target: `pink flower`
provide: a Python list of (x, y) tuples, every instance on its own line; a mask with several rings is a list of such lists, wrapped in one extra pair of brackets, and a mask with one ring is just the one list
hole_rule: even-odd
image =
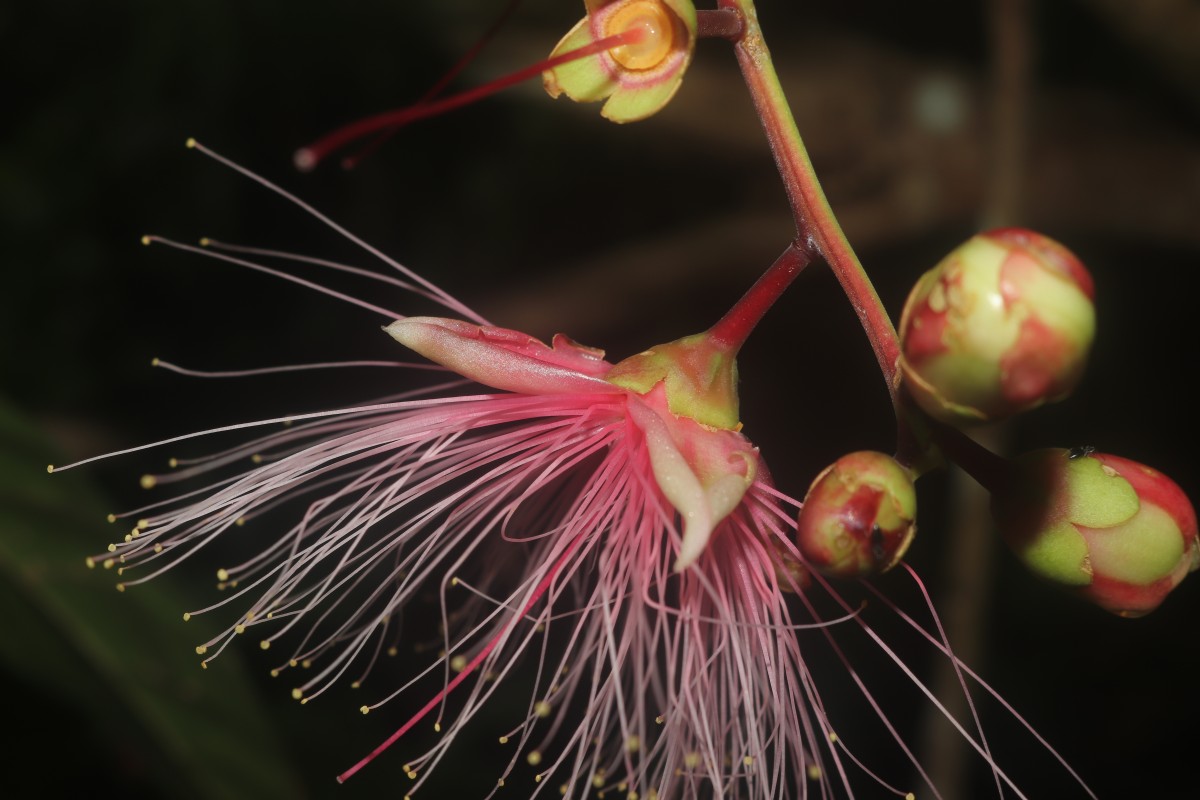
[[(550, 346), (519, 332), (491, 326), (432, 285), (403, 270), (404, 284), (474, 319), (398, 318), (384, 328), (397, 342), (466, 378), (369, 405), (225, 427), (282, 426), (279, 430), (145, 481), (146, 486), (211, 474), (211, 484), (122, 515), (139, 521), (103, 560), (122, 574), (121, 590), (152, 579), (219, 539), (234, 539), (245, 556), (218, 571), (223, 599), (190, 615), (229, 613), (229, 627), (196, 649), (206, 664), (243, 633), (281, 657), (273, 674), (295, 677), (293, 695), (307, 703), (343, 678), (374, 693), (362, 712), (379, 709), (402, 693), (425, 691), (424, 676), (441, 676), (441, 688), (382, 744), (339, 777), (348, 778), (419, 723), (438, 728), (437, 744), (405, 764), (414, 794), (453, 749), (461, 730), (477, 718), (520, 668), (532, 670), (525, 713), (498, 728), (513, 757), (497, 780), (503, 785), (521, 759), (534, 767), (539, 788), (551, 784), (573, 799), (607, 787), (628, 798), (841, 796), (864, 781), (905, 796), (851, 752), (805, 658), (814, 638), (850, 667), (833, 634), (843, 624), (866, 634), (932, 700), (913, 673), (822, 577), (809, 575), (794, 544), (798, 502), (775, 488), (758, 449), (740, 432), (732, 347), (713, 331), (654, 348), (613, 366), (601, 352), (556, 335)], [(431, 594), (438, 599), (441, 643), (416, 679), (396, 690), (367, 680), (380, 655), (398, 646), (398, 615)], [(851, 678), (886, 731), (921, 776), (925, 775), (875, 697), (852, 669)], [(1009, 782), (981, 736), (953, 722), (995, 772), (997, 786)], [(213, 244), (209, 254), (260, 269), (244, 249)], [(901, 614), (936, 650), (953, 658), (948, 645)]]

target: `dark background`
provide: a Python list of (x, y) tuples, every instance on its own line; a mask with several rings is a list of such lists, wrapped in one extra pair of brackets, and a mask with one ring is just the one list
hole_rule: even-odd
[[(80, 631), (155, 653), (160, 628), (139, 629), (103, 576), (80, 566), (112, 537), (102, 513), (143, 502), (135, 480), (169, 453), (138, 454), (50, 480), (43, 466), (210, 426), (343, 404), (392, 391), (393, 373), (226, 382), (189, 380), (149, 368), (155, 355), (205, 370), (396, 355), (373, 315), (269, 278), (137, 242), (147, 231), (194, 242), (200, 235), (369, 263), (368, 258), (277, 198), (182, 146), (189, 135), (280, 183), (501, 325), (548, 337), (559, 329), (618, 358), (709, 325), (780, 252), (792, 234), (782, 191), (726, 43), (703, 41), (678, 97), (655, 119), (619, 128), (599, 118), (598, 108), (550, 101), (535, 83), (405, 130), (351, 173), (330, 165), (301, 176), (289, 164), (293, 149), (349, 120), (414, 101), (454, 63), (499, 12), (503, 2), (273, 2), (118, 0), (8, 4), (0, 12), (6, 96), (0, 135), (0, 197), (6, 288), (0, 291), (0, 395), (6, 407), (9, 478), (0, 505), (37, 542), (53, 541), (72, 557), (69, 581), (115, 605), (112, 630), (72, 625), (53, 580), (5, 552), (8, 610), (0, 622), (8, 729), (23, 732), (0, 793), (33, 796), (111, 785), (134, 797), (286, 793), (355, 798), (403, 789), (402, 760), (421, 751), (401, 744), (341, 791), (331, 777), (388, 734), (403, 715), (361, 717), (349, 689), (301, 708), (264, 675), (270, 664), (251, 646), (200, 676), (243, 671), (250, 726), (198, 730), (180, 723), (173, 746), (146, 724), (158, 686), (129, 701), (134, 672), (104, 672)], [(1160, 467), (1195, 498), (1200, 490), (1192, 378), (1200, 214), (1200, 4), (1188, 0), (949, 3), (763, 1), (760, 15), (798, 121), (835, 210), (893, 314), (916, 277), (980, 226), (1004, 221), (1034, 227), (1070, 245), (1094, 271), (1100, 325), (1092, 365), (1075, 398), (988, 433), (1007, 451), (1086, 443)], [(943, 476), (922, 481), (922, 532), (909, 558), (961, 624), (951, 641), (1105, 797), (1179, 797), (1194, 778), (1191, 736), (1200, 654), (1193, 632), (1200, 596), (1190, 581), (1148, 619), (1117, 620), (1042, 585), (1021, 570)], [(806, 271), (742, 353), (743, 417), (782, 489), (801, 496), (816, 470), (849, 449), (891, 449), (891, 410), (865, 339), (829, 271), (817, 264)], [(544, 56), (581, 14), (582, 3), (530, 0), (454, 88), (473, 86)], [(1030, 797), (1070, 797), (1060, 773), (991, 706), (996, 747)], [(500, 771), (488, 726), (425, 796), (479, 795)], [(267, 774), (259, 791), (198, 785), (172, 757), (204, 773), (237, 775), (186, 733), (223, 740)], [(942, 738), (922, 746), (921, 702), (899, 699), (892, 715), (930, 764), (956, 762)], [(179, 571), (167, 616), (207, 602), (209, 579)], [(889, 700), (895, 678), (877, 651), (863, 647), (856, 660)], [(880, 582), (908, 609), (921, 604), (902, 577)], [(98, 513), (63, 520), (78, 491), (96, 499)], [(371, 295), (360, 295), (410, 314), (431, 311), (408, 298)], [(972, 773), (947, 796), (978, 797), (989, 778)], [(22, 649), (38, 627), (61, 646)], [(979, 541), (974, 563), (954, 554), (959, 540)], [(903, 656), (926, 675), (931, 661), (916, 652)], [(49, 480), (60, 495), (31, 502)], [(27, 763), (52, 756), (51, 772)]]

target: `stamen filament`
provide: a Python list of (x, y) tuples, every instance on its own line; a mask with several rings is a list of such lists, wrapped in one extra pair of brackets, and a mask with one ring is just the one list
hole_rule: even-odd
[(515, 615), (500, 633), (489, 641), (471, 660), (462, 671), (449, 680), (445, 687), (432, 698), (409, 720), (367, 755), (350, 768), (337, 777), (338, 783), (343, 783), (368, 764), (400, 738), (430, 712), (444, 702), (445, 698), (463, 681), (477, 670), (479, 666), (488, 656), (507, 636), (509, 632), (542, 597), (553, 583), (561, 569), (582, 543), (582, 540), (576, 540), (565, 549), (556, 562), (537, 586), (519, 614)]
[(391, 128), (395, 128), (447, 112), (487, 97), (511, 86), (542, 74), (545, 70), (623, 46), (640, 43), (646, 35), (645, 27), (637, 26), (621, 33), (599, 39), (585, 46), (559, 54), (482, 85), (435, 102), (427, 102), (365, 118), (349, 124), (297, 151), (294, 157), (295, 166), (302, 171), (309, 171), (334, 151), (365, 136)]

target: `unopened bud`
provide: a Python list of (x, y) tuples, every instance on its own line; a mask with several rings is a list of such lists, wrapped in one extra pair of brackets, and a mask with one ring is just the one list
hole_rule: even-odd
[(992, 509), (1002, 534), (1018, 556), (1037, 574), (1075, 591), (1105, 609), (1122, 616), (1141, 616), (1155, 609), (1185, 576), (1200, 565), (1196, 515), (1186, 495), (1171, 479), (1150, 467), (1119, 457), (1093, 453), (1088, 447), (1071, 450), (1047, 449), (1026, 454), (1015, 462), (1016, 478), (993, 496)]
[(894, 566), (904, 555), (915, 533), (916, 497), (911, 475), (891, 457), (879, 452), (861, 451), (843, 456), (819, 475), (809, 489), (798, 519), (797, 546), (809, 565), (824, 574), (840, 577), (857, 577), (880, 573)]
[(1083, 264), (1061, 244), (1039, 234), (1017, 227), (981, 233), (957, 248), (918, 281), (905, 304), (900, 327), (902, 354), (900, 364), (906, 389), (926, 412), (942, 421), (957, 424), (998, 419), (1068, 396), (1082, 376), (1095, 329), (1092, 279)]

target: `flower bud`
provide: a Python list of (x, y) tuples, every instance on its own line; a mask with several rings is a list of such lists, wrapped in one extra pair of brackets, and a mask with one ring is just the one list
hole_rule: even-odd
[(809, 566), (825, 574), (840, 577), (859, 577), (883, 572), (894, 566), (904, 555), (915, 533), (916, 497), (911, 475), (891, 457), (879, 452), (861, 451), (844, 455), (819, 475), (809, 489), (798, 518), (797, 545)]
[(651, 116), (665, 106), (678, 90), (693, 54), (697, 37), (697, 15), (693, 0), (587, 0), (588, 13), (559, 43), (551, 54), (553, 60), (587, 48), (613, 36), (635, 34), (636, 41), (588, 56), (570, 60), (546, 70), (543, 75), (544, 88), (554, 98), (564, 95), (578, 102), (605, 101), (601, 115), (617, 123), (636, 121)]
[(1035, 572), (1078, 593), (1111, 612), (1128, 617), (1141, 616), (1155, 609), (1186, 574), (1200, 566), (1196, 515), (1186, 495), (1171, 479), (1154, 469), (1123, 458), (1093, 453), (1090, 448), (1038, 450), (1015, 460), (1015, 479), (993, 495), (992, 509), (1001, 533), (1017, 555)]
[(929, 415), (952, 424), (999, 419), (1067, 396), (1081, 378), (1095, 330), (1092, 279), (1083, 264), (1061, 244), (1039, 234), (1017, 227), (981, 233), (957, 248), (919, 280), (907, 299), (900, 325), (902, 352), (900, 365), (906, 389)]

